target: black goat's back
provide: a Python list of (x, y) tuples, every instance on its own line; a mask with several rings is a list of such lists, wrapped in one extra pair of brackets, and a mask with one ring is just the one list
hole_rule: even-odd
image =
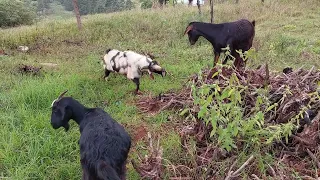
[(82, 166), (87, 169), (90, 174), (96, 174), (97, 178), (99, 174), (106, 174), (104, 172), (110, 172), (107, 173), (109, 177), (105, 179), (119, 179), (119, 177), (115, 178), (112, 178), (114, 173), (109, 173), (114, 170), (119, 176), (124, 173), (122, 167), (125, 166), (126, 161), (127, 157), (131, 144), (131, 139), (129, 135), (121, 125), (114, 120), (105, 112), (101, 109), (96, 108), (92, 112), (88, 113), (80, 125), (81, 134), (80, 141), (80, 150)]
[(245, 19), (242, 19), (237, 21), (225, 24), (225, 28), (227, 28), (228, 33), (229, 31), (230, 36), (233, 36), (233, 47), (236, 49), (241, 49), (245, 51), (247, 51), (252, 45), (253, 38), (255, 33), (254, 26), (251, 22)]

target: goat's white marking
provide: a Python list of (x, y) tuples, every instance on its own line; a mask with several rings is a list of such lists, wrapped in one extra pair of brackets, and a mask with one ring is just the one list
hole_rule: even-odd
[(27, 52), (29, 49), (29, 47), (25, 46), (18, 46), (18, 50), (22, 52)]

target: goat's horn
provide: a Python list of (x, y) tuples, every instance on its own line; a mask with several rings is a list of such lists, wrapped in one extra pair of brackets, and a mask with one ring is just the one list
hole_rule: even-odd
[(191, 25), (189, 25), (185, 31), (184, 35), (188, 33), (191, 29), (192, 31), (193, 26)]
[(65, 91), (59, 95), (58, 99), (56, 100), (59, 100), (69, 91), (67, 90)]

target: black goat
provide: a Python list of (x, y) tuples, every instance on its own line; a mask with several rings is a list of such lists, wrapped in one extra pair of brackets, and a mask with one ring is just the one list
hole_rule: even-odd
[[(238, 68), (241, 62), (240, 55), (235, 51), (237, 50), (248, 51), (252, 46), (252, 44), (255, 33), (255, 21), (251, 22), (245, 19), (243, 19), (233, 22), (217, 24), (206, 23), (200, 22), (191, 22), (187, 27), (184, 34), (188, 34), (190, 44), (194, 45), (200, 36), (202, 36), (209, 41), (212, 45), (214, 49), (214, 62), (213, 67), (216, 64), (222, 51), (221, 47), (222, 48), (226, 48), (229, 44), (231, 54), (235, 59), (234, 65)], [(225, 65), (227, 58), (223, 62)]]
[(71, 97), (62, 97), (68, 91), (64, 91), (57, 99), (53, 101), (52, 106), (51, 125), (55, 130), (63, 126), (67, 132), (69, 128), (68, 120), (73, 119), (80, 127), (80, 131), (81, 135), (79, 140), (82, 171), (83, 171), (82, 178), (84, 180), (125, 180), (126, 168), (126, 161), (131, 145), (131, 139), (130, 137), (123, 127), (114, 120), (105, 112), (99, 108), (87, 108)]

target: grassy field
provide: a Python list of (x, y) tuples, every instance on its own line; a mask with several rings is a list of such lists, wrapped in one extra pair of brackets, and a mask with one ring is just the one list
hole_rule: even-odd
[[(204, 6), (202, 16), (198, 15), (196, 7), (191, 8), (179, 6), (169, 8), (150, 10), (135, 10), (117, 13), (92, 15), (82, 17), (84, 28), (80, 33), (77, 29), (75, 18), (63, 19), (59, 18), (41, 22), (36, 25), (0, 30), (0, 48), (6, 51), (10, 56), (0, 56), (0, 179), (5, 178), (17, 180), (24, 179), (80, 179), (81, 175), (78, 144), (79, 132), (78, 126), (72, 121), (70, 131), (66, 133), (63, 129), (55, 130), (50, 126), (51, 103), (63, 90), (68, 89), (67, 95), (75, 98), (88, 107), (100, 107), (104, 109), (119, 122), (126, 125), (131, 135), (135, 134), (135, 129), (144, 124), (150, 132), (163, 132), (163, 138), (161, 144), (164, 149), (164, 158), (174, 162), (178, 156), (180, 146), (178, 136), (172, 129), (168, 128), (168, 118), (173, 112), (166, 111), (152, 117), (147, 117), (139, 113), (133, 102), (138, 98), (131, 94), (135, 87), (133, 83), (122, 76), (112, 74), (107, 83), (102, 78), (103, 72), (100, 60), (106, 48), (115, 48), (121, 50), (129, 49), (140, 52), (150, 52), (157, 56), (157, 60), (173, 75), (164, 77), (156, 76), (154, 82), (144, 75), (141, 82), (141, 90), (146, 94), (156, 95), (171, 90), (177, 90), (183, 86), (190, 75), (198, 72), (206, 66), (212, 66), (212, 46), (203, 39), (192, 47), (188, 44), (187, 37), (183, 33), (188, 23), (195, 20), (209, 21), (209, 8)], [(309, 68), (313, 66), (320, 69), (320, 4), (319, 0), (291, 1), (267, 1), (263, 4), (256, 0), (250, 0), (239, 4), (225, 3), (216, 5), (214, 10), (216, 23), (236, 20), (241, 18), (256, 19), (256, 35), (254, 41), (254, 47), (258, 55), (255, 61), (249, 61), (249, 67), (256, 67), (260, 64), (267, 62), (271, 65), (271, 70), (278, 71), (288, 66)], [(37, 76), (20, 75), (17, 71), (18, 64), (24, 64), (38, 66), (44, 62), (57, 63), (57, 68), (43, 67), (41, 75)], [(138, 175), (128, 162), (128, 179), (139, 179)], [(28, 45), (31, 49), (29, 53), (22, 53), (15, 50), (18, 45)], [(134, 158), (140, 143), (135, 141), (130, 154), (130, 158)]]

